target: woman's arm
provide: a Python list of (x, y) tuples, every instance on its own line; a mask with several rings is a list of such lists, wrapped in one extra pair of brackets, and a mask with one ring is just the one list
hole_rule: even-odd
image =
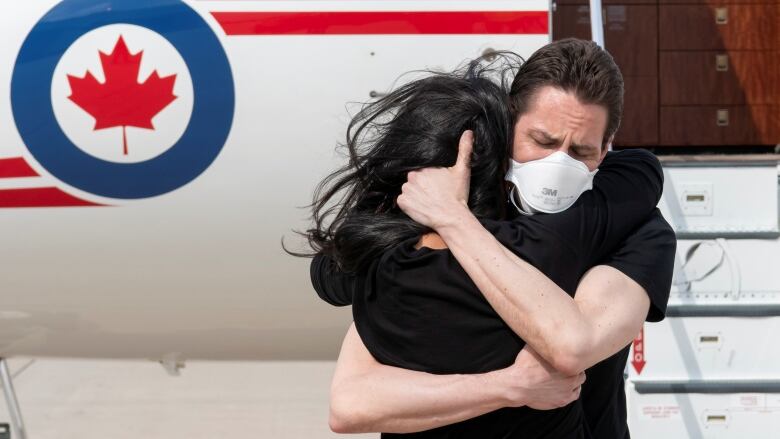
[(565, 406), (578, 398), (585, 375), (566, 376), (555, 370), (530, 349), (521, 351), (513, 365), (505, 369), (472, 375), (437, 375), (379, 364), (363, 345), (353, 322), (343, 342), (331, 388), (330, 415), (329, 425), (333, 431), (339, 433), (382, 432), (405, 433), (426, 430), (466, 420), (501, 408), (527, 405), (540, 410)]

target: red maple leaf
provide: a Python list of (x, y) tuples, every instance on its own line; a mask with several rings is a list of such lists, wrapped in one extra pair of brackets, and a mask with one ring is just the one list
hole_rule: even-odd
[(155, 69), (143, 83), (138, 82), (138, 77), (143, 51), (134, 54), (130, 53), (121, 34), (111, 54), (100, 51), (99, 54), (106, 82), (100, 83), (88, 70), (83, 78), (67, 75), (71, 90), (70, 100), (95, 118), (95, 130), (122, 126), (123, 132), (123, 154), (128, 155), (126, 127), (154, 129), (151, 119), (177, 98), (173, 93), (176, 74), (160, 77)]

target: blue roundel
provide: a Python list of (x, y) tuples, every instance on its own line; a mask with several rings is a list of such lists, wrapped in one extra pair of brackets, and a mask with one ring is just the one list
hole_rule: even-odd
[[(234, 86), (228, 59), (218, 39), (209, 26), (193, 9), (177, 0), (65, 0), (49, 11), (34, 27), (22, 45), (13, 73), (11, 88), (11, 102), (17, 128), (26, 146), (38, 162), (55, 177), (76, 188), (101, 196), (122, 199), (132, 199), (156, 196), (181, 187), (200, 175), (216, 158), (223, 146), (231, 127), (234, 108)], [(186, 130), (172, 147), (153, 159), (136, 163), (115, 163), (91, 156), (75, 146), (58, 125), (51, 102), (51, 86), (55, 67), (64, 53), (76, 39), (95, 28), (117, 23), (131, 24), (147, 28), (163, 36), (179, 51), (190, 72), (194, 93), (192, 113)]]

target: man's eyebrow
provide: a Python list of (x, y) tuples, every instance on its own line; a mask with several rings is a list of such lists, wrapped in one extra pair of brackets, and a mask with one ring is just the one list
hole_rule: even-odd
[(544, 139), (549, 141), (559, 143), (561, 139), (558, 139), (545, 131), (539, 129), (533, 128), (529, 130), (530, 135), (531, 134), (537, 135), (543, 137), (544, 137)]
[(580, 144), (572, 143), (571, 146), (572, 148), (581, 149), (590, 149), (594, 150), (599, 149), (594, 146), (587, 144)]
[[(557, 138), (547, 132), (540, 129), (533, 128), (528, 131), (532, 134), (543, 137), (545, 141), (560, 143), (560, 139)], [(583, 149), (591, 149), (596, 150), (596, 147), (589, 144), (582, 144), (572, 143), (571, 146), (572, 148)]]

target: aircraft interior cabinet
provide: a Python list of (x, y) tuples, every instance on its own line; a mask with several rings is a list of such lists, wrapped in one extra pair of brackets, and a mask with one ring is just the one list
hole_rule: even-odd
[[(624, 119), (615, 142), (615, 146), (636, 147), (736, 147), (780, 144), (780, 70), (776, 68), (776, 61), (780, 56), (780, 0), (725, 0), (639, 0), (629, 1), (611, 0), (604, 2), (602, 14), (604, 23), (605, 46), (622, 70), (626, 85)], [(590, 38), (589, 6), (582, 0), (563, 0), (556, 2), (553, 15), (553, 40), (568, 37)]]
[[(658, 109), (658, 31), (657, 6), (653, 4), (611, 4), (605, 1), (604, 12), (604, 34), (606, 46), (620, 68), (624, 78), (625, 86), (623, 120), (615, 144), (623, 146), (650, 146), (658, 143), (659, 122), (658, 112), (647, 109)], [(567, 0), (559, 3), (554, 10), (552, 27), (553, 39), (572, 37), (590, 39), (590, 30), (589, 7), (586, 1)]]
[(780, 70), (772, 67), (780, 55), (780, 3), (757, 3), (751, 4), (720, 3), (715, 5), (673, 4), (659, 4), (659, 24), (664, 31), (659, 34), (660, 55), (659, 60), (660, 144), (665, 146), (686, 145), (768, 145), (780, 143)]

